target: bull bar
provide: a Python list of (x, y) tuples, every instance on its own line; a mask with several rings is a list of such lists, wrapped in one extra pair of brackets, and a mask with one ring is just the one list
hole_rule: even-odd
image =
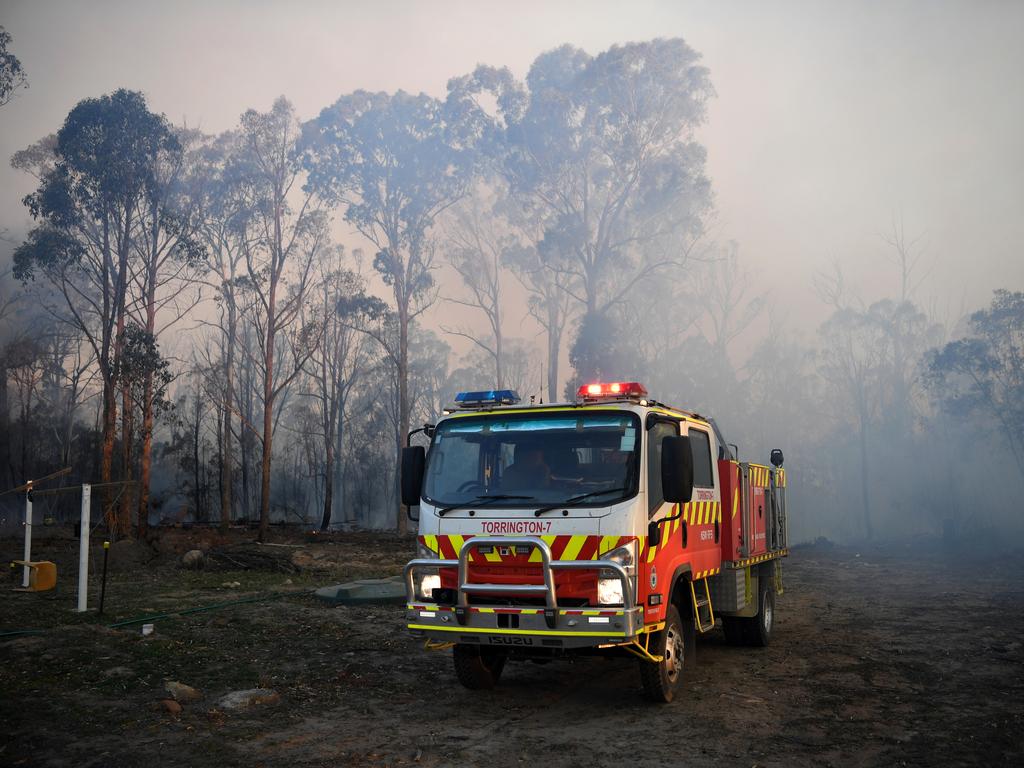
[[(458, 559), (436, 559), (418, 558), (407, 563), (403, 572), (410, 611), (417, 600), (414, 572), (419, 569), (458, 568), (456, 605), (452, 611), (458, 626), (451, 626), (447, 612), (437, 617), (432, 610), (409, 615), (417, 621), (409, 627), (415, 630), (449, 632), (464, 631), (499, 635), (513, 633), (527, 635), (532, 633), (564, 635), (569, 638), (600, 637), (619, 639), (634, 636), (643, 626), (643, 610), (635, 605), (630, 575), (624, 566), (614, 561), (596, 560), (555, 561), (547, 543), (537, 537), (475, 537), (467, 539), (460, 548)], [(505, 548), (528, 547), (540, 553), (543, 584), (496, 584), (469, 582), (469, 555), (475, 549), (488, 546)], [(554, 574), (555, 570), (592, 570), (612, 572), (622, 583), (623, 605), (599, 606), (602, 610), (562, 610), (558, 604)], [(540, 616), (523, 615), (520, 630), (499, 629), (495, 625), (492, 610), (484, 606), (470, 606), (470, 596), (479, 594), (540, 596), (544, 598), (543, 624), (539, 623)], [(590, 617), (582, 627), (575, 615), (599, 613), (615, 613), (614, 631), (588, 632), (590, 622), (599, 620)], [(569, 642), (568, 645), (593, 644), (589, 642)], [(567, 621), (559, 621), (568, 615), (575, 616)], [(430, 621), (425, 623), (423, 619), (428, 613)]]

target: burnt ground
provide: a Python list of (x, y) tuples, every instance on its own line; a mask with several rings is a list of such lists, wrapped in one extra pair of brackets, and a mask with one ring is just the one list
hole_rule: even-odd
[[(302, 573), (182, 570), (173, 553), (191, 544), (179, 542), (159, 556), (122, 557), (112, 576), (105, 622), (252, 597), (276, 598), (156, 621), (155, 634), (143, 638), (137, 625), (111, 630), (93, 614), (73, 614), (74, 542), (37, 542), (34, 555), (57, 560), (64, 577), (60, 590), (42, 596), (0, 591), (0, 633), (33, 628), (41, 633), (0, 636), (0, 765), (91, 766), (442, 766), (759, 765), (909, 766), (1020, 764), (1024, 761), (1024, 553), (999, 557), (944, 553), (938, 548), (899, 546), (861, 550), (823, 545), (796, 548), (785, 566), (785, 594), (778, 599), (776, 633), (768, 649), (730, 648), (717, 630), (702, 638), (679, 700), (663, 707), (642, 700), (635, 661), (590, 658), (545, 665), (509, 664), (498, 690), (464, 691), (454, 680), (449, 652), (427, 652), (405, 634), (401, 607), (328, 608), (309, 595), (308, 588), (354, 577), (397, 573), (412, 548), (410, 540), (353, 535), (330, 540), (292, 542)], [(281, 700), (230, 712), (217, 704), (228, 691), (258, 687), (276, 690)], [(203, 697), (173, 715), (160, 705), (166, 679), (197, 687)], [(18, 556), (16, 540), (0, 545), (4, 558)]]

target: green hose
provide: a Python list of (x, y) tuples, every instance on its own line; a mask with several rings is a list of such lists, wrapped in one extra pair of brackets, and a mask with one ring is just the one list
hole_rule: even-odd
[(309, 594), (312, 590), (274, 593), (209, 605), (140, 617), (108, 625), (112, 629), (167, 618), (221, 609), (233, 606), (271, 600), (293, 595)]

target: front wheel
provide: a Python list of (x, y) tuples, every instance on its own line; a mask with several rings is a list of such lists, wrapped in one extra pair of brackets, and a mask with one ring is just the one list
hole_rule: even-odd
[(500, 677), (505, 664), (506, 658), (505, 654), (488, 648), (466, 644), (456, 644), (453, 649), (453, 660), (457, 678), (464, 687), (473, 690), (482, 690), (494, 688)]
[(667, 608), (665, 628), (652, 636), (649, 650), (653, 656), (661, 656), (663, 660), (657, 663), (645, 660), (640, 661), (641, 678), (645, 695), (649, 700), (660, 703), (668, 703), (674, 699), (679, 687), (683, 674), (686, 644), (685, 627), (675, 606), (671, 605)]

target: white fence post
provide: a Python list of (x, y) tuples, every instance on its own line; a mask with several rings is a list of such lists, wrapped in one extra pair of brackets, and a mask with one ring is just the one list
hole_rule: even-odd
[[(23, 561), (27, 562), (31, 560), (32, 517), (32, 482), (28, 481), (27, 485), (24, 526), (25, 528)], [(30, 569), (28, 565), (23, 565), (23, 587), (26, 588), (30, 585)]]
[(80, 552), (78, 582), (78, 597), (77, 612), (85, 612), (87, 608), (88, 576), (89, 548), (91, 501), (91, 487), (88, 483), (81, 486), (82, 494), (81, 507)]

